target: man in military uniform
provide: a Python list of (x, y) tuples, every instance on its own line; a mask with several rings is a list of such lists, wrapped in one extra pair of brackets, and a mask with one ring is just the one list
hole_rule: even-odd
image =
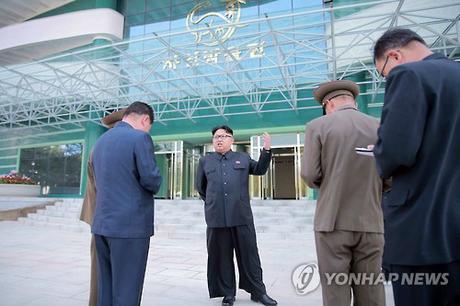
[(231, 146), (234, 142), (232, 129), (227, 126), (219, 126), (212, 129), (214, 153), (209, 153), (200, 159), (197, 171), (196, 184), (196, 189), (205, 203), (205, 216), (207, 227), (208, 266), (207, 271), (210, 298), (223, 297), (222, 306), (233, 306), (236, 293), (236, 284), (233, 255), (235, 249), (240, 278), (239, 287), (251, 294), (251, 300), (267, 305), (277, 305), (277, 302), (268, 296), (262, 277), (262, 271), (258, 251), (252, 211), (250, 205), (248, 187), (249, 175), (265, 175), (271, 161), (270, 136), (265, 132), (264, 137), (264, 146), (258, 162), (250, 158), (248, 154), (232, 151)]
[[(380, 207), (383, 184), (379, 176), (373, 158), (356, 154), (355, 147), (364, 147), (376, 141), (379, 123), (377, 119), (359, 112), (356, 106), (355, 99), (359, 92), (359, 88), (353, 81), (339, 80), (321, 84), (314, 92), (315, 99), (324, 107), (326, 115), (309, 122), (306, 127), (305, 138), (305, 148), (302, 161), (301, 176), (309, 187), (320, 189), (315, 215), (314, 226), (316, 247), (323, 294), (323, 306), (349, 306), (353, 292), (354, 305), (378, 306), (385, 305), (384, 285), (373, 278), (378, 277), (381, 267), (384, 241), (383, 232), (383, 215)], [(328, 283), (325, 273), (350, 274), (364, 273), (367, 281), (341, 285), (333, 281)]]

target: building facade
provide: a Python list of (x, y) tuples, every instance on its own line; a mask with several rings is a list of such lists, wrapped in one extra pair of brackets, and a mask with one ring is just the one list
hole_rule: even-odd
[[(459, 26), (460, 4), (453, 0), (373, 0), (369, 1), (273, 0), (88, 0), (64, 1), (54, 0), (44, 7), (42, 1), (28, 1), (32, 12), (11, 20), (5, 17), (0, 29), (0, 100), (0, 174), (15, 170), (31, 177), (41, 184), (43, 195), (77, 197), (83, 195), (86, 181), (86, 164), (92, 147), (97, 139), (106, 129), (99, 123), (102, 117), (137, 100), (148, 102), (155, 110), (155, 122), (151, 132), (164, 181), (158, 197), (176, 199), (198, 197), (192, 186), (199, 157), (211, 149), (211, 128), (225, 123), (235, 130), (235, 150), (247, 152), (257, 160), (261, 144), (260, 135), (266, 131), (273, 135), (273, 160), (267, 175), (251, 178), (251, 197), (262, 199), (296, 199), (315, 198), (315, 193), (304, 185), (299, 175), (305, 123), (321, 115), (322, 109), (313, 99), (312, 90), (320, 83), (333, 79), (352, 79), (360, 85), (361, 93), (357, 101), (361, 111), (378, 117), (382, 106), (384, 85), (375, 69), (371, 55), (372, 44), (387, 28), (403, 25), (414, 30), (424, 37), (433, 50), (459, 59)], [(18, 16), (7, 11), (21, 11), (20, 1), (11, 1), (0, 12), (0, 16)]]

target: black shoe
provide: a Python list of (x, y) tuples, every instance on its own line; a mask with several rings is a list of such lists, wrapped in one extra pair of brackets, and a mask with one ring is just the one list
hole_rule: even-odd
[(234, 296), (225, 296), (222, 301), (222, 306), (232, 306), (234, 304), (235, 298)]
[(252, 294), (251, 295), (251, 299), (252, 301), (261, 303), (264, 305), (269, 306), (273, 306), (277, 305), (277, 301), (276, 301), (270, 297), (266, 294), (260, 295), (260, 296)]

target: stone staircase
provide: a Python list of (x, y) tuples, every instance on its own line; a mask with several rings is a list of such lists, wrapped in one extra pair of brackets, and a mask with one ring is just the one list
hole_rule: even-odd
[[(294, 234), (301, 234), (305, 232), (311, 232), (313, 228), (313, 218), (315, 206), (315, 201), (265, 200), (255, 200), (251, 202), (257, 234), (275, 236), (278, 238), (286, 238)], [(174, 200), (170, 201), (156, 201), (155, 220), (155, 230), (157, 235), (167, 235), (171, 238), (185, 239), (198, 236), (201, 238), (205, 238), (206, 227), (204, 219), (204, 215), (203, 202), (196, 200)]]
[[(279, 238), (286, 238), (293, 235), (312, 231), (315, 201), (273, 200), (255, 200), (251, 202), (257, 234)], [(206, 231), (203, 204), (200, 200), (155, 200), (155, 235), (177, 239), (204, 238)], [(80, 221), (79, 217), (81, 209), (82, 199), (63, 199), (36, 212), (18, 220), (19, 222), (36, 226), (54, 227), (60, 229), (81, 232), (90, 232), (89, 226), (85, 223)]]
[(55, 202), (54, 205), (49, 205), (42, 209), (37, 210), (36, 213), (32, 213), (23, 218), (19, 218), (18, 221), (24, 224), (46, 227), (52, 227), (54, 228), (78, 232), (90, 231), (89, 226), (85, 223), (80, 221), (79, 218), (81, 210), (82, 199), (62, 199)]

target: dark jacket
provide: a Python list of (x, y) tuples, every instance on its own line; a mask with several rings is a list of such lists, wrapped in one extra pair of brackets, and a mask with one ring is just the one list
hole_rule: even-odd
[(265, 174), (269, 166), (271, 158), (271, 153), (263, 150), (262, 151), (258, 162), (250, 158), (249, 154), (230, 151), (223, 155), (218, 153), (209, 153), (200, 159), (197, 171), (196, 180), (196, 189), (205, 203), (205, 218), (208, 227), (232, 227), (240, 225), (253, 224), (253, 217), (250, 204), (248, 186), (249, 175), (261, 175)]
[(156, 165), (153, 144), (150, 135), (142, 131), (135, 129), (125, 122), (119, 122), (116, 126), (101, 136), (96, 143), (93, 152), (93, 161), (94, 175), (97, 188), (96, 197), (96, 209), (92, 227), (92, 233), (109, 237), (130, 238), (144, 238), (153, 235), (154, 207), (153, 195), (158, 191), (161, 183), (161, 175)]
[(378, 131), (378, 141), (374, 150), (378, 171), (382, 177), (393, 177), (392, 190), (384, 196), (385, 244), (384, 261), (388, 264), (413, 265), (421, 265), (445, 263), (460, 260), (460, 175), (460, 64), (439, 55), (431, 55), (422, 61), (414, 62), (395, 67), (389, 75), (386, 85), (385, 100), (382, 112), (381, 126)]

